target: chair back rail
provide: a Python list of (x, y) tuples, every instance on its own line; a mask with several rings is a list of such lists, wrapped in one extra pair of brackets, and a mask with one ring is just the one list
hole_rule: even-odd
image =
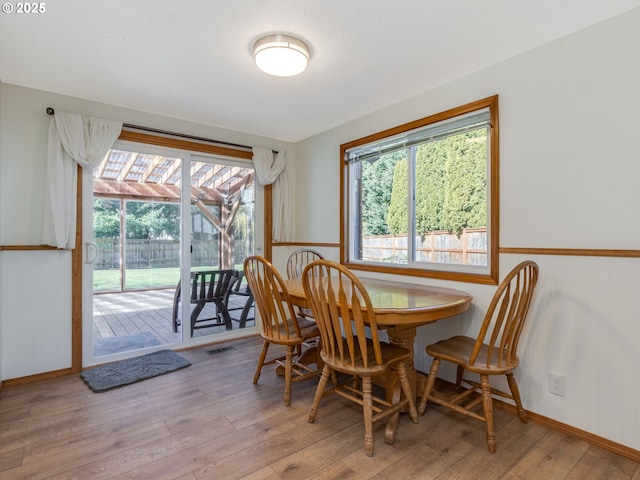
[(191, 303), (196, 303), (200, 301), (211, 301), (215, 298), (223, 299), (230, 287), (234, 278), (234, 270), (230, 269), (225, 269), (221, 270), (197, 271), (191, 272), (191, 281), (192, 285), (191, 292)]
[[(191, 335), (196, 328), (206, 328), (223, 325), (228, 329), (232, 328), (231, 320), (226, 307), (227, 291), (233, 286), (234, 270), (230, 269), (222, 269), (220, 270), (194, 271), (190, 273), (190, 287), (189, 300), (191, 304), (195, 306), (191, 312)], [(172, 315), (173, 331), (177, 332), (182, 322), (179, 318), (179, 307), (181, 300), (181, 284), (179, 280), (175, 291)], [(216, 307), (216, 316), (208, 318), (198, 318), (207, 303), (214, 303)]]

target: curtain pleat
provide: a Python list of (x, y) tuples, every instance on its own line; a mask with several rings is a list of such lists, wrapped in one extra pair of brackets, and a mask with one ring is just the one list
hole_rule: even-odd
[(292, 213), (291, 208), (292, 204), (290, 179), (286, 166), (286, 151), (280, 150), (275, 157), (271, 149), (253, 147), (253, 161), (256, 171), (258, 182), (262, 185), (266, 185), (273, 184), (273, 222), (272, 239), (275, 241), (291, 241), (292, 237)]
[(122, 131), (122, 123), (83, 116), (79, 114), (60, 111), (56, 111), (55, 117), (51, 119), (49, 127), (46, 173), (42, 243), (63, 249), (75, 249), (76, 219), (77, 164), (92, 168), (99, 165)]

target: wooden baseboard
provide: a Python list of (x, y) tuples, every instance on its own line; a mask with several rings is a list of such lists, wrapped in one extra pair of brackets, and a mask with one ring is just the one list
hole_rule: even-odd
[[(640, 451), (594, 434), (527, 410), (528, 420), (568, 435), (630, 459), (636, 462), (640, 462)], [(517, 416), (516, 406), (494, 397), (493, 402), (494, 407), (508, 412)], [(453, 391), (456, 389), (455, 384), (446, 380), (440, 378), (436, 378), (436, 390)], [(471, 396), (478, 395), (480, 393), (474, 392)], [(423, 372), (418, 372), (426, 377), (427, 375)]]
[[(529, 420), (547, 427), (561, 432), (612, 452), (630, 459), (636, 462), (640, 462), (640, 451), (588, 432), (533, 412), (527, 411)], [(511, 413), (517, 415), (515, 406), (500, 400), (494, 399), (494, 404), (496, 407)]]
[[(63, 369), (41, 373), (23, 377), (21, 377), (0, 381), (0, 394), (4, 385), (8, 387), (36, 382), (42, 380), (60, 377), (75, 373), (71, 367)], [(202, 348), (232, 341), (258, 336), (260, 333), (252, 333), (246, 335), (223, 340), (215, 341), (210, 343), (191, 346), (174, 350), (177, 351), (181, 351)]]
[(4, 380), (3, 384), (7, 387), (24, 384), (36, 382), (42, 380), (64, 376), (74, 373), (71, 368), (63, 369), (36, 374), (28, 376)]

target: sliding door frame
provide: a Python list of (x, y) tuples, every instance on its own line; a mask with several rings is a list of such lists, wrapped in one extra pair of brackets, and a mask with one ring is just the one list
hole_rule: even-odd
[[(84, 246), (82, 230), (83, 194), (82, 167), (78, 165), (78, 177), (76, 197), (77, 203), (76, 226), (76, 248), (72, 250), (72, 297), (71, 301), (72, 311), (72, 327), (71, 331), (72, 359), (71, 369), (73, 373), (81, 372), (83, 363), (83, 276)], [(127, 141), (158, 146), (231, 157), (239, 160), (252, 161), (253, 153), (249, 150), (229, 148), (213, 144), (200, 143), (174, 138), (123, 130), (118, 140)], [(264, 256), (271, 260), (272, 250), (272, 185), (264, 185)]]

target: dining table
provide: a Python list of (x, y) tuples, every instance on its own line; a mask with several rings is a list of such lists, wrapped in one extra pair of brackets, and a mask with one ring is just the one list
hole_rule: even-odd
[[(413, 353), (417, 327), (444, 319), (451, 318), (468, 310), (473, 297), (468, 293), (460, 290), (427, 285), (415, 284), (363, 277), (360, 278), (370, 297), (379, 329), (385, 329), (388, 335), (389, 343), (407, 348)], [(394, 403), (400, 399), (401, 391), (397, 370), (392, 369), (390, 374), (385, 377), (376, 379), (376, 383), (385, 388), (387, 401)], [(301, 279), (287, 279), (285, 284), (293, 303), (300, 307), (306, 308), (310, 307), (306, 297)], [(422, 391), (426, 377), (416, 371), (412, 355), (410, 361), (406, 364), (410, 383), (415, 399), (416, 393)]]

